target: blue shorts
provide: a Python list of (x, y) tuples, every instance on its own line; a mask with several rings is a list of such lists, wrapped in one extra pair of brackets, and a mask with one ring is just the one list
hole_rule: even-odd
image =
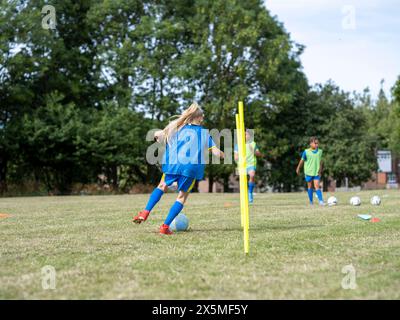
[(246, 168), (246, 172), (249, 173), (251, 171), (256, 171), (256, 167), (254, 166), (249, 166)]
[(195, 183), (196, 179), (180, 175), (170, 174), (163, 174), (162, 178), (167, 186), (171, 186), (174, 182), (177, 182), (178, 186), (178, 191), (189, 192), (191, 191)]
[(320, 176), (310, 176), (306, 175), (305, 177), (305, 181), (307, 182), (311, 182), (311, 181), (315, 180), (319, 181), (320, 180)]

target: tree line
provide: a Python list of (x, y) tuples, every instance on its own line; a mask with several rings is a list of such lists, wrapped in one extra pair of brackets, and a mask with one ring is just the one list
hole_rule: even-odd
[[(340, 182), (347, 178), (355, 185), (368, 180), (377, 166), (375, 153), (378, 148), (388, 148), (400, 153), (400, 79), (394, 87), (392, 97), (386, 97), (383, 90), (375, 100), (367, 90), (362, 93), (346, 93), (332, 82), (311, 87), (302, 69), (300, 58), (305, 47), (295, 42), (278, 18), (272, 15), (260, 0), (153, 0), (149, 1), (127, 0), (56, 0), (51, 3), (56, 11), (56, 29), (43, 29), (41, 9), (48, 1), (30, 0), (0, 0), (0, 192), (6, 194), (11, 186), (21, 186), (29, 182), (35, 190), (68, 195), (74, 183), (85, 184), (107, 182), (115, 192), (125, 192), (136, 184), (153, 184), (161, 177), (157, 167), (147, 164), (145, 157), (149, 143), (144, 140), (149, 129), (163, 127), (173, 115), (177, 114), (194, 100), (204, 107), (206, 128), (235, 128), (235, 115), (238, 100), (245, 100), (247, 127), (255, 129), (256, 140), (266, 156), (260, 164), (260, 183), (269, 184), (279, 191), (295, 191), (302, 185), (302, 180), (294, 174), (294, 168), (311, 135), (319, 135), (325, 152), (326, 174)], [(206, 172), (209, 182), (220, 181), (227, 192), (229, 177), (233, 171), (232, 165), (209, 165)]]

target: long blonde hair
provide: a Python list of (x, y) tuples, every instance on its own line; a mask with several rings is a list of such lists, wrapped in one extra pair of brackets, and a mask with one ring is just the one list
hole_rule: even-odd
[(175, 116), (178, 117), (178, 118), (169, 123), (163, 130), (163, 134), (164, 142), (168, 143), (170, 139), (174, 134), (175, 133), (185, 125), (190, 123), (194, 121), (196, 119), (202, 116), (203, 116), (203, 111), (199, 105), (195, 102), (193, 102), (188, 109), (187, 109), (179, 116)]

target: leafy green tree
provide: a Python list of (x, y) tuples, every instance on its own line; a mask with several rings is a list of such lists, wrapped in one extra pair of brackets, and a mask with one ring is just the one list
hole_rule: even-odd
[[(57, 188), (60, 193), (68, 192), (72, 178), (86, 171), (77, 166), (78, 160), (74, 154), (72, 124), (78, 125), (80, 110), (96, 108), (100, 90), (97, 85), (99, 72), (93, 65), (93, 60), (96, 54), (94, 45), (90, 36), (85, 17), (92, 3), (87, 1), (56, 1), (52, 3), (56, 9), (58, 27), (54, 30), (46, 30), (41, 26), (42, 18), (41, 9), (47, 2), (32, 0), (30, 1), (3, 1), (1, 12), (6, 22), (2, 27), (5, 31), (0, 39), (1, 48), (9, 48), (8, 52), (2, 52), (2, 66), (0, 90), (2, 114), (1, 124), (2, 172), (11, 164), (14, 172), (19, 172), (19, 176), (31, 177), (33, 174), (37, 180), (45, 181), (48, 188)], [(75, 116), (71, 123), (61, 116)], [(53, 143), (46, 144), (47, 139)], [(5, 181), (3, 176), (0, 181)], [(61, 111), (65, 108), (65, 114)]]
[[(238, 100), (245, 100), (246, 126), (256, 129), (255, 138), (266, 157), (260, 161), (259, 171), (263, 180), (279, 191), (295, 191), (303, 182), (293, 174), (300, 151), (310, 135), (320, 135), (327, 143), (329, 174), (340, 179), (345, 175), (356, 183), (365, 179), (371, 166), (370, 151), (374, 144), (394, 149), (399, 146), (399, 130), (390, 130), (398, 127), (398, 105), (381, 95), (376, 106), (365, 100), (366, 107), (356, 108), (357, 100), (341, 92), (333, 83), (309, 88), (300, 60), (304, 48), (292, 40), (282, 24), (270, 14), (261, 0), (114, 0), (56, 0), (51, 3), (56, 9), (57, 27), (52, 30), (43, 30), (41, 8), (49, 2), (40, 0), (18, 1), (0, 0), (0, 192), (5, 191), (7, 178), (17, 182), (29, 179), (45, 183), (49, 191), (69, 193), (74, 182), (97, 182), (98, 174), (104, 174), (114, 190), (128, 190), (133, 183), (155, 182), (160, 176), (157, 168), (146, 163), (145, 154), (147, 143), (143, 140), (148, 129), (165, 125), (171, 116), (178, 113), (193, 100), (199, 101), (206, 111), (206, 128), (234, 129)], [(342, 140), (359, 152), (357, 160), (366, 167), (364, 171), (340, 158), (329, 158), (330, 146)], [(233, 165), (211, 165), (206, 168), (210, 182), (222, 181), (226, 192)], [(359, 126), (350, 139), (348, 128), (352, 126)], [(392, 94), (399, 99), (399, 82)], [(365, 141), (361, 141), (361, 131), (367, 132)]]
[[(148, 166), (145, 158), (146, 152), (146, 148), (148, 144), (144, 140), (146, 133), (151, 127), (151, 123), (148, 119), (144, 119), (142, 115), (134, 112), (127, 108), (123, 108), (110, 104), (105, 108), (93, 117), (92, 122), (88, 127), (87, 131), (81, 133), (78, 144), (79, 148), (79, 159), (85, 159), (81, 165), (94, 168), (96, 173), (105, 173), (108, 182), (115, 190), (119, 190), (120, 187), (125, 188), (129, 187), (131, 183), (138, 182), (144, 183), (149, 177), (145, 176)], [(120, 174), (123, 170), (125, 174), (124, 182), (120, 180)], [(150, 178), (148, 182), (154, 182)]]
[(392, 111), (392, 104), (387, 98), (382, 88), (378, 96), (378, 100), (370, 111), (369, 118), (369, 131), (374, 134), (377, 140), (379, 148), (388, 149), (390, 144), (393, 120), (391, 117)]
[(336, 180), (339, 187), (348, 177), (350, 184), (358, 185), (370, 179), (373, 172), (377, 171), (376, 150), (376, 145), (373, 137), (368, 135), (366, 126), (367, 122), (361, 110), (357, 109), (348, 109), (338, 113), (334, 119), (326, 125), (325, 129), (327, 133), (323, 138), (325, 157), (324, 164), (326, 175), (332, 177)]
[(115, 101), (118, 106), (136, 108), (135, 91), (138, 81), (139, 72), (138, 67), (139, 48), (142, 43), (142, 39), (134, 33), (143, 18), (145, 20), (145, 6), (149, 3), (145, 1), (129, 0), (118, 0), (114, 1), (106, 0), (101, 0), (93, 3), (87, 13), (86, 19), (91, 40), (96, 49), (96, 53), (93, 63), (96, 69), (100, 70), (100, 74), (97, 85), (101, 88), (101, 95), (97, 95), (97, 104), (101, 104), (108, 101)]
[[(235, 128), (235, 116), (238, 100), (244, 100), (246, 107), (246, 122), (249, 127), (256, 126), (260, 128), (256, 133), (256, 138), (266, 151), (268, 143), (274, 141), (270, 120), (278, 113), (284, 109), (293, 107), (298, 93), (292, 86), (294, 84), (302, 90), (307, 87), (306, 80), (300, 69), (301, 65), (298, 59), (301, 49), (291, 42), (290, 37), (279, 23), (266, 10), (262, 1), (254, 0), (244, 2), (235, 0), (224, 1), (220, 0), (214, 1), (201, 0), (195, 2), (192, 16), (186, 20), (186, 32), (191, 35), (191, 41), (181, 56), (180, 71), (181, 81), (188, 89), (188, 97), (194, 97), (204, 106), (206, 113), (206, 125), (210, 128)], [(208, 166), (207, 171), (209, 181), (222, 180), (225, 186), (232, 171), (232, 166)], [(275, 162), (278, 166), (284, 162), (278, 160)]]
[(400, 75), (394, 87), (393, 88), (393, 95), (397, 103), (400, 104)]
[(398, 155), (400, 155), (400, 76), (393, 88), (393, 92), (394, 100), (392, 104), (391, 114), (389, 116), (393, 123), (391, 126), (392, 126), (390, 143), (390, 148)]
[(81, 180), (85, 171), (80, 169), (75, 141), (77, 140), (79, 130), (83, 125), (78, 108), (72, 104), (65, 105), (60, 102), (64, 99), (63, 95), (53, 95), (47, 96), (47, 101), (45, 105), (37, 109), (30, 114), (25, 114), (22, 120), (19, 134), (14, 138), (15, 142), (19, 147), (19, 156), (17, 159), (21, 161), (22, 168), (28, 164), (35, 177), (43, 177), (49, 192), (54, 192), (63, 194), (69, 193), (72, 182)]
[[(369, 130), (369, 126), (368, 119), (363, 109), (357, 106), (355, 98), (342, 91), (333, 82), (328, 82), (325, 86), (318, 85), (310, 97), (313, 97), (311, 112), (309, 115), (311, 124), (308, 131), (308, 136), (313, 135), (319, 136), (321, 143), (321, 147), (324, 151), (324, 178), (331, 177), (337, 180), (337, 185), (340, 186), (347, 178), (351, 184), (358, 185), (368, 180), (377, 169), (376, 152), (377, 140)], [(306, 147), (306, 140), (304, 144)]]
[(377, 148), (382, 149), (389, 149), (396, 154), (400, 154), (400, 120), (399, 105), (396, 101), (395, 94), (396, 85), (393, 89), (393, 95), (394, 99), (388, 99), (382, 89), (380, 90), (377, 101), (373, 101), (369, 95), (363, 97), (359, 97), (361, 107), (363, 109), (368, 121), (368, 131), (376, 140)]
[(18, 146), (14, 145), (10, 139), (18, 134), (16, 127), (21, 117), (30, 107), (32, 103), (34, 94), (32, 83), (31, 74), (35, 68), (33, 60), (29, 57), (29, 49), (24, 43), (24, 36), (27, 32), (29, 21), (20, 15), (23, 5), (21, 1), (0, 1), (0, 193), (6, 191), (7, 187), (8, 168), (13, 164), (14, 155), (18, 153)]

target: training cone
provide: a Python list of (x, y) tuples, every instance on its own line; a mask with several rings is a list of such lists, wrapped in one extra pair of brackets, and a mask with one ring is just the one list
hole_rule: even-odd
[(373, 217), (371, 215), (365, 214), (362, 214), (358, 215), (358, 217), (364, 220), (369, 220)]

